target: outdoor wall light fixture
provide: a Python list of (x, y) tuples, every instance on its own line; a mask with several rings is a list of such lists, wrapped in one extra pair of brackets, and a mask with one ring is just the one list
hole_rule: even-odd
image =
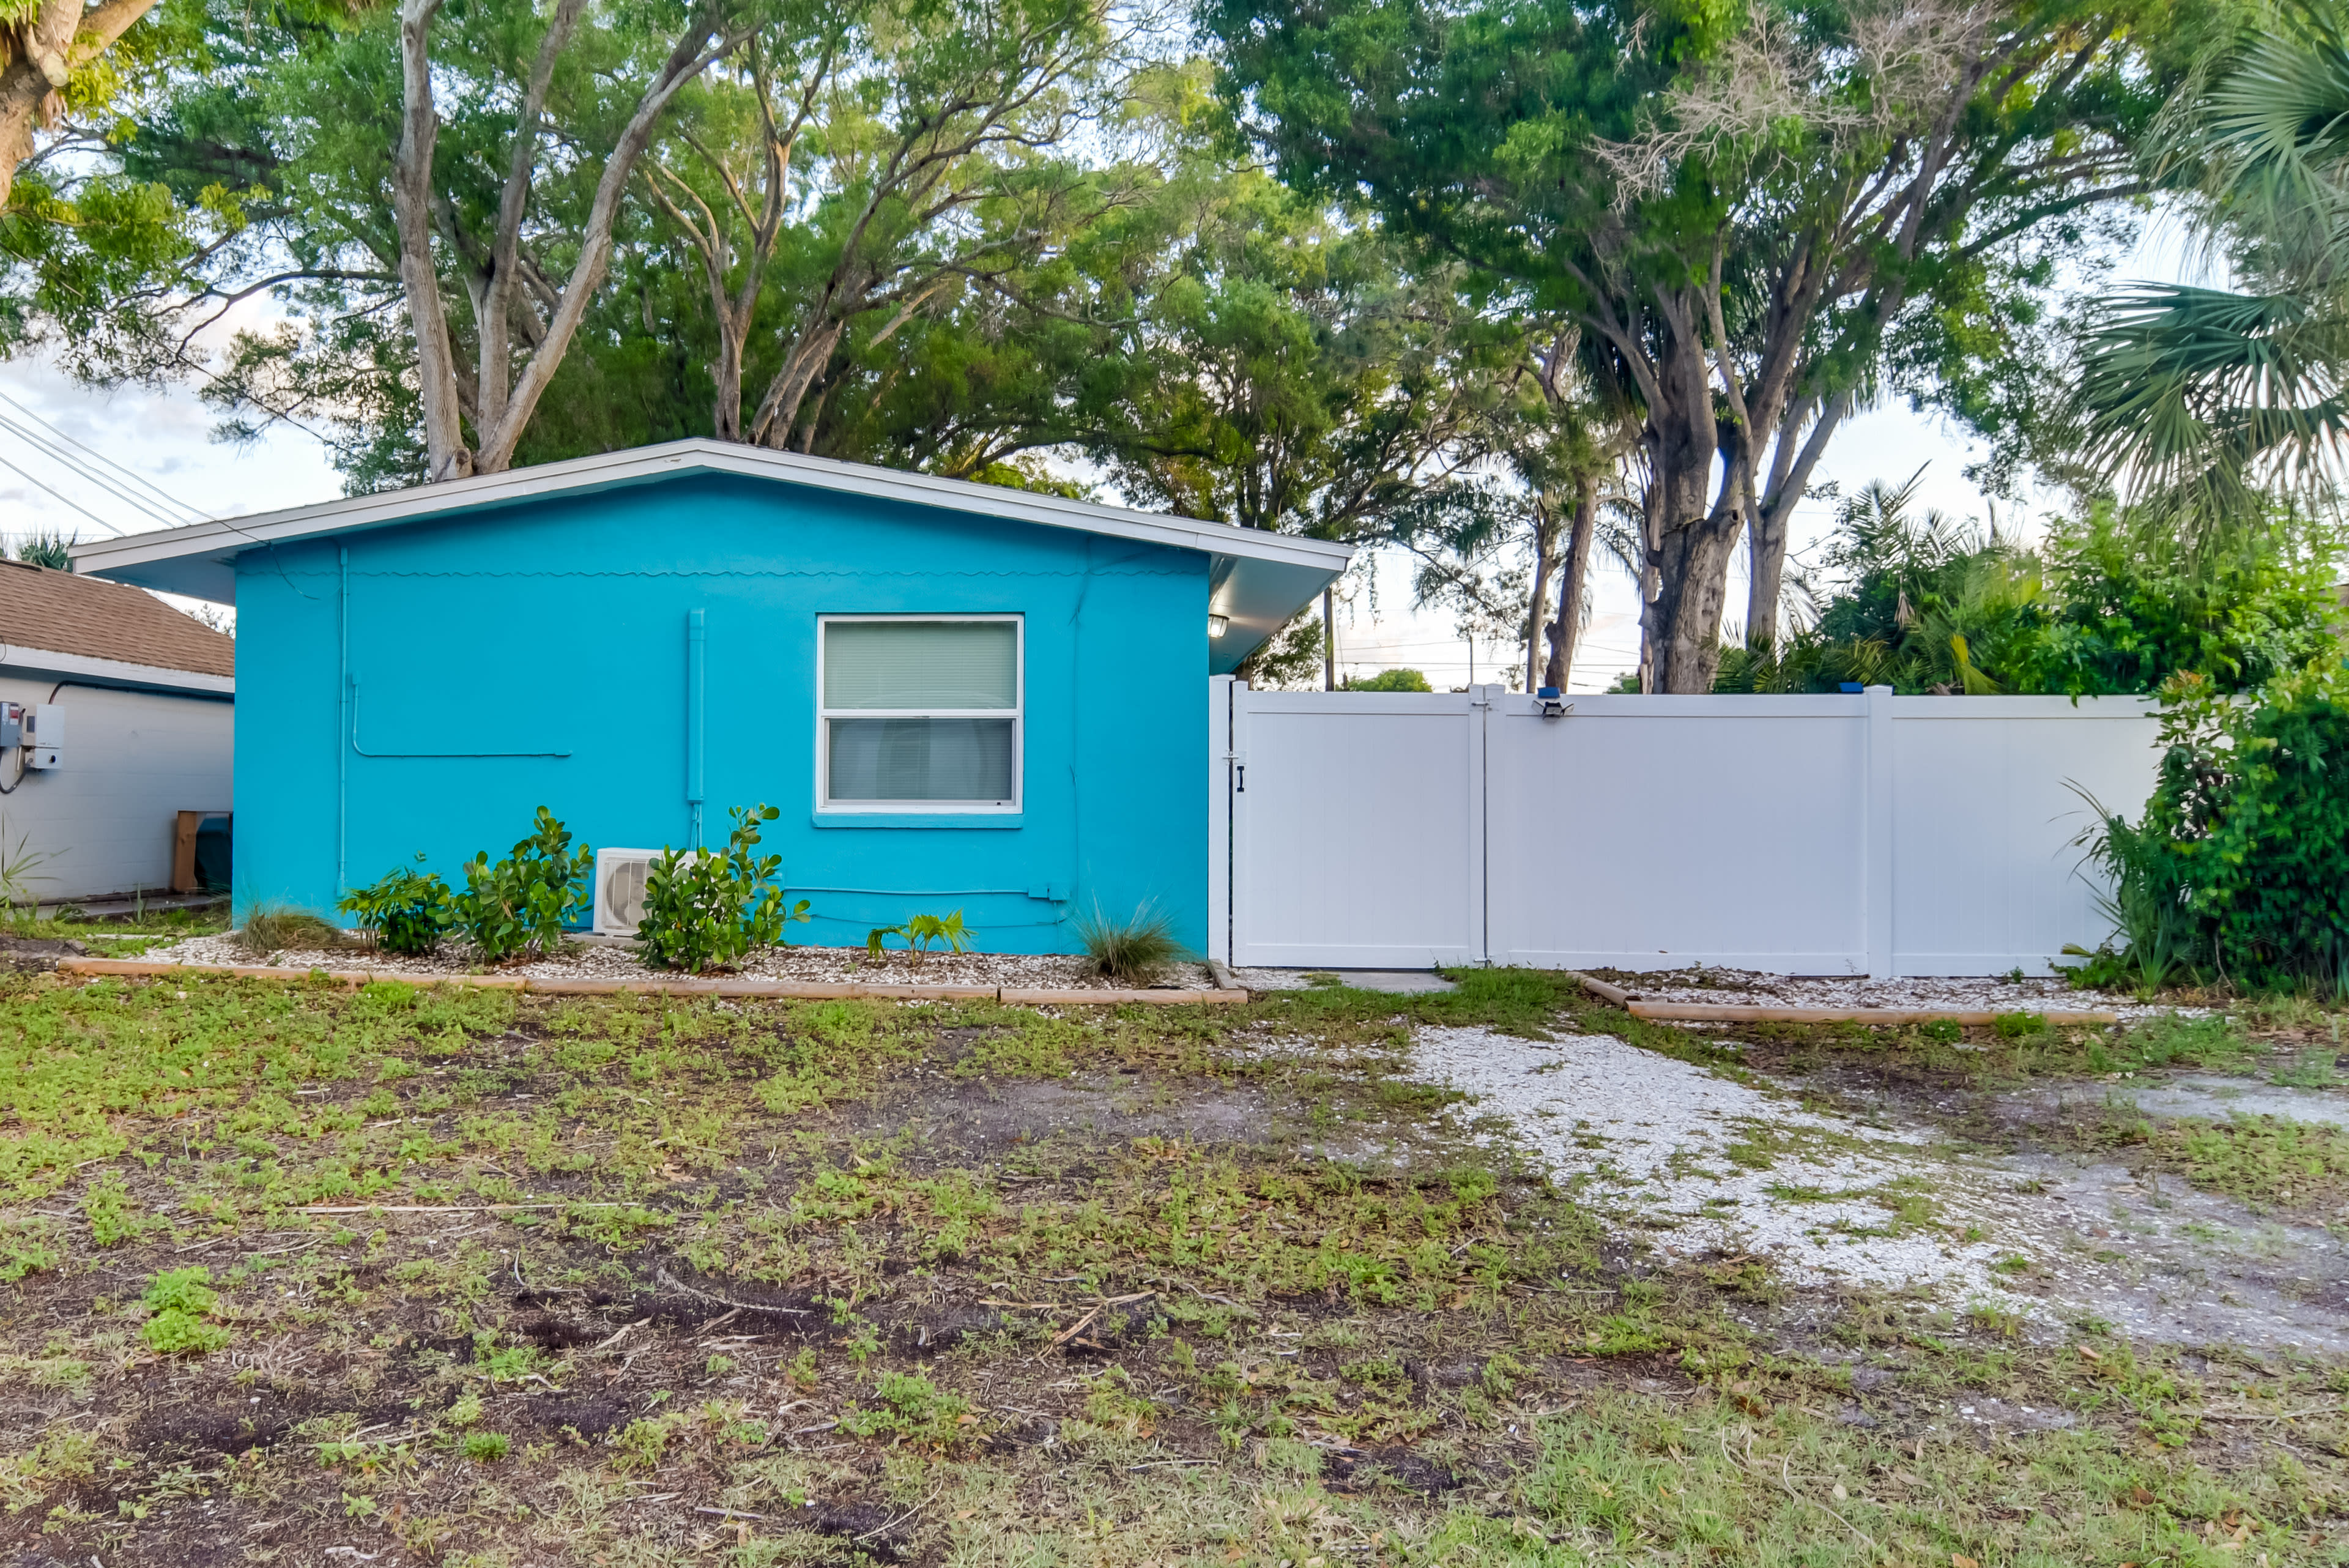
[(1223, 637), (1228, 629), (1229, 620), (1226, 616), (1211, 613), (1207, 618), (1207, 633), (1211, 639)]
[(1553, 686), (1542, 686), (1536, 693), (1539, 714), (1545, 720), (1556, 719), (1572, 712), (1572, 704), (1563, 701), (1560, 689)]

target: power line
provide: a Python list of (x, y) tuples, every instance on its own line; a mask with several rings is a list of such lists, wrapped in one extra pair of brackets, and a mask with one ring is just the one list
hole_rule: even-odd
[(26, 442), (33, 451), (55, 462), (156, 523), (171, 528), (184, 525), (186, 519), (152, 504), (106, 472), (69, 452), (55, 447), (36, 433), (22, 426), (5, 414), (0, 414), (0, 429)]
[(85, 506), (66, 495), (4, 457), (0, 457), (0, 463), (103, 528), (119, 536), (125, 531), (91, 512)]
[(202, 521), (203, 514), (200, 510), (179, 499), (135, 471), (71, 436), (4, 392), (0, 392), (0, 400), (47, 431), (139, 485), (169, 506), (185, 514), (183, 521)]
[[(73, 475), (93, 484), (110, 498), (129, 504), (145, 518), (170, 526), (179, 526), (179, 520), (145, 504), (133, 495), (125, 494), (119, 487), (107, 483), (103, 477), (88, 471), (67, 454), (53, 450), (6, 419), (5, 415), (0, 415), (0, 430), (21, 440), (36, 454), (58, 463)], [(101, 524), (118, 535), (131, 531), (101, 519)]]

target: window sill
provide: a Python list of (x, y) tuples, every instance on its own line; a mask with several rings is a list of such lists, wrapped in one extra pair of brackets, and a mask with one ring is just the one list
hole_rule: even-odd
[(939, 830), (1018, 830), (1023, 826), (1024, 813), (865, 813), (821, 811), (812, 813), (812, 825), (817, 828), (918, 829)]

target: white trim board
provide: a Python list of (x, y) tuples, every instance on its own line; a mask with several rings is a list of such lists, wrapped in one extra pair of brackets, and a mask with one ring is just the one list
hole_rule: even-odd
[(0, 673), (69, 678), (77, 681), (129, 689), (143, 689), (233, 698), (236, 690), (233, 677), (195, 672), (83, 655), (71, 654), (13, 644), (0, 644)]

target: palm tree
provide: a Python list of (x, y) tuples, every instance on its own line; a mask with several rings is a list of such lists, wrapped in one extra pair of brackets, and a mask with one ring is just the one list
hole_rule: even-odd
[(2237, 288), (2143, 285), (2105, 302), (2086, 350), (2078, 394), (2085, 460), (2137, 500), (2175, 513), (2183, 534), (2200, 538), (2255, 512), (2262, 491), (2312, 495), (2332, 481), (2349, 424), (2349, 47), (2336, 14), (2306, 4), (2271, 19), (2223, 66), (2163, 152), (2172, 165), (2196, 176), (2202, 240), (2232, 263)]

